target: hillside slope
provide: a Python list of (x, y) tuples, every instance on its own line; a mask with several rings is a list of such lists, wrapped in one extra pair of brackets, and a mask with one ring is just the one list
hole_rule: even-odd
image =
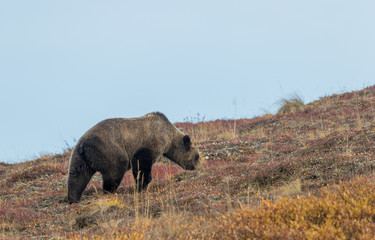
[(89, 239), (101, 236), (105, 239), (185, 239), (208, 238), (216, 239), (229, 238), (244, 239), (248, 237), (270, 239), (280, 238), (313, 239), (357, 238), (368, 239), (375, 235), (375, 195), (374, 191), (375, 145), (375, 86), (364, 90), (326, 97), (293, 111), (286, 113), (239, 120), (221, 120), (197, 123), (176, 123), (177, 127), (192, 137), (201, 153), (201, 169), (194, 171), (185, 171), (164, 159), (153, 167), (153, 181), (147, 191), (139, 194), (134, 193), (134, 182), (129, 172), (125, 175), (117, 194), (102, 194), (100, 175), (95, 175), (84, 193), (81, 203), (70, 205), (64, 202), (68, 163), (70, 151), (18, 164), (0, 164), (0, 238), (7, 239), (33, 238), (38, 239)]

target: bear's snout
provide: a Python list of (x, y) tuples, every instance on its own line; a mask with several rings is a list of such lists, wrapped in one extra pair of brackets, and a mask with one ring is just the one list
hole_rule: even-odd
[(199, 161), (199, 157), (200, 158), (199, 154), (196, 154), (195, 159), (195, 163), (196, 165)]
[(195, 166), (192, 165), (185, 168), (187, 170), (195, 170)]
[(195, 170), (197, 165), (199, 164), (199, 161), (200, 157), (198, 153), (194, 156), (192, 163), (185, 167), (186, 170)]

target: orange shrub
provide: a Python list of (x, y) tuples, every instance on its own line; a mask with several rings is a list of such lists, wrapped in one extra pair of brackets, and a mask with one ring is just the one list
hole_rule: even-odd
[(215, 238), (234, 239), (323, 239), (372, 239), (375, 234), (375, 189), (374, 178), (367, 178), (347, 183), (343, 183), (330, 190), (324, 190), (321, 197), (312, 196), (305, 198), (290, 199), (286, 198), (281, 199), (273, 203), (269, 201), (264, 201), (257, 210), (249, 209), (242, 209), (227, 217), (223, 217), (219, 222), (221, 227), (214, 235)]

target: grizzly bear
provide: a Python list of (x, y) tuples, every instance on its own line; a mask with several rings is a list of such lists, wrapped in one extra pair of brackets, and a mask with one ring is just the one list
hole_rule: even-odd
[(116, 191), (121, 182), (126, 171), (132, 169), (133, 176), (135, 180), (138, 191), (146, 188), (152, 179), (151, 172), (152, 166), (159, 157), (163, 156), (179, 165), (184, 169), (190, 170), (194, 170), (199, 161), (199, 152), (193, 147), (189, 136), (185, 135), (175, 127), (167, 118), (164, 114), (158, 112), (154, 112), (138, 118), (118, 118), (108, 119), (100, 122), (86, 132), (79, 140), (72, 152), (69, 165), (68, 180), (68, 190), (67, 199), (69, 203), (79, 202), (83, 192), (94, 173), (99, 172), (102, 174), (103, 184), (103, 190), (107, 192), (112, 192)]

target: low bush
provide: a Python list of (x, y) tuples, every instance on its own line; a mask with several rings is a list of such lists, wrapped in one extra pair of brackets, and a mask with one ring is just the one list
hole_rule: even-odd
[(220, 221), (220, 229), (214, 234), (215, 238), (234, 239), (372, 239), (375, 234), (375, 192), (374, 177), (370, 178), (365, 178), (348, 183), (343, 183), (329, 190), (324, 190), (321, 197), (312, 196), (305, 198), (300, 198), (292, 199), (284, 198), (274, 203), (265, 200), (256, 210), (249, 208), (240, 210), (227, 217), (223, 217)]

